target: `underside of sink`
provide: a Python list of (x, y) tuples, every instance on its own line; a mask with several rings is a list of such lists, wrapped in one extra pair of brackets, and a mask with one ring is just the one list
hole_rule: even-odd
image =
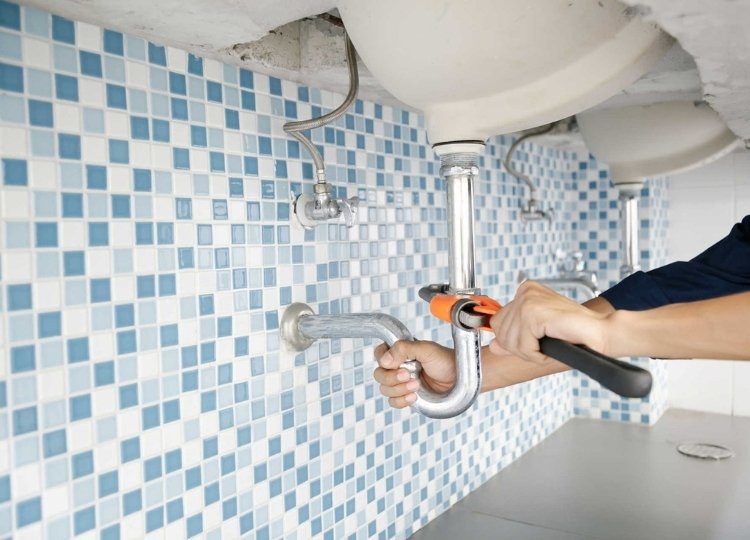
[(385, 88), (406, 104), (424, 111), (429, 140), (434, 144), (458, 141), (483, 141), (489, 136), (523, 130), (563, 118), (594, 106), (637, 79), (659, 60), (672, 45), (672, 39), (655, 26), (641, 21), (637, 12), (614, 0), (553, 0), (541, 3), (518, 0), (428, 0), (367, 2), (359, 0), (340, 0), (338, 7), (347, 30), (365, 64)]

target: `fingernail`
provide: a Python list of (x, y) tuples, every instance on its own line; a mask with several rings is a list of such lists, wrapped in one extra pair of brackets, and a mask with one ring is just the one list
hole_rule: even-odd
[(405, 370), (401, 369), (398, 373), (397, 377), (399, 381), (407, 381), (410, 377), (410, 373)]
[(419, 382), (418, 380), (414, 380), (414, 381), (409, 382), (406, 386), (407, 389), (413, 391), (417, 390), (419, 387)]
[(417, 400), (417, 395), (413, 393), (412, 394), (408, 394), (405, 398), (405, 401), (408, 403), (412, 403)]
[(382, 357), (381, 355), (380, 364), (384, 367), (386, 367), (393, 363), (393, 358), (390, 352), (386, 352)]

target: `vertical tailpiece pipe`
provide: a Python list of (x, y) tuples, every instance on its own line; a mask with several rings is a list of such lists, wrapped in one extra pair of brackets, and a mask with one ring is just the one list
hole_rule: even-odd
[(619, 193), (619, 199), (622, 211), (622, 231), (623, 255), (624, 259), (620, 269), (620, 278), (623, 279), (640, 270), (639, 257), (640, 257), (639, 242), (639, 221), (638, 212), (640, 188), (642, 187), (642, 183), (632, 185), (626, 184), (618, 185)]

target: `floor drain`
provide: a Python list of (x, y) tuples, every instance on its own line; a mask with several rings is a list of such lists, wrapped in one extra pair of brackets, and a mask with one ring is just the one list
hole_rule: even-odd
[(730, 458), (735, 456), (735, 451), (720, 445), (705, 443), (695, 443), (691, 442), (679, 444), (677, 447), (678, 452), (684, 455), (696, 458), (704, 459), (721, 460)]

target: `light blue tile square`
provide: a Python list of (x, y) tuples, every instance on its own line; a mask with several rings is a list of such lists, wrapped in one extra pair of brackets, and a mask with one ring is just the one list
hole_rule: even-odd
[(39, 452), (40, 444), (39, 437), (34, 436), (20, 439), (16, 439), (14, 447), (14, 463), (16, 467), (22, 466), (31, 463), (36, 463), (39, 459)]
[(148, 98), (145, 91), (128, 88), (128, 100), (130, 111), (133, 113), (144, 114), (148, 114)]
[(160, 248), (158, 254), (158, 265), (159, 271), (175, 271), (175, 254), (173, 249), (169, 248)]
[(96, 426), (97, 442), (101, 443), (117, 438), (117, 419), (113, 415), (112, 417), (104, 418), (97, 420)]
[(88, 133), (103, 134), (104, 132), (104, 114), (102, 110), (85, 107), (83, 110), (83, 130)]
[(226, 105), (230, 107), (237, 108), (240, 106), (240, 98), (239, 89), (226, 86), (224, 88), (224, 100)]
[(108, 80), (121, 83), (125, 83), (125, 65), (122, 59), (106, 55), (104, 57), (104, 70), (105, 76)]
[(109, 218), (109, 213), (108, 200), (107, 196), (101, 193), (88, 193), (86, 205), (88, 212), (88, 217), (94, 219), (105, 219)]
[[(120, 523), (115, 523), (120, 518), (120, 500), (116, 497), (100, 502), (98, 509), (98, 516), (100, 527), (104, 527), (101, 532), (101, 540), (118, 540), (121, 538), (120, 527)], [(108, 524), (114, 523), (112, 526)]]
[(22, 405), (36, 401), (37, 397), (36, 386), (36, 378), (33, 376), (15, 378), (12, 382), (13, 405), (16, 406)]
[(113, 251), (114, 266), (113, 264), (115, 273), (129, 273), (133, 271), (133, 254), (131, 249), (117, 249)]
[[(155, 324), (157, 320), (156, 304), (153, 302), (140, 302), (138, 305), (138, 324), (142, 326), (143, 325), (148, 325)], [(150, 287), (154, 287), (153, 283), (150, 283)]]
[(153, 219), (153, 211), (152, 207), (153, 203), (153, 198), (149, 196), (144, 196), (134, 195), (134, 216), (138, 219)]
[(62, 365), (64, 360), (63, 346), (61, 341), (54, 340), (56, 341), (44, 341), (39, 344), (39, 354), (41, 361), (40, 363), (42, 367), (53, 367)]
[(11, 532), (12, 518), (12, 505), (5, 505), (0, 507), (0, 534), (5, 534)]
[(81, 305), (87, 303), (87, 289), (85, 280), (77, 280), (73, 281), (65, 281), (65, 305), (70, 306)]
[(24, 25), (23, 27), (25, 32), (34, 35), (47, 38), (50, 36), (50, 17), (48, 13), (25, 5), (23, 11), (24, 21)]
[(38, 191), (34, 193), (34, 213), (36, 217), (57, 217), (57, 197), (55, 192), (42, 192)]
[(30, 95), (46, 98), (52, 98), (52, 78), (50, 72), (30, 68), (26, 68), (26, 74), (27, 90)]
[(194, 122), (202, 123), (206, 122), (206, 109), (204, 104), (200, 102), (196, 101), (189, 101), (189, 118)]
[(205, 94), (204, 81), (197, 77), (189, 76), (187, 82), (187, 88), (188, 96), (192, 98), (201, 100), (205, 98)]
[(170, 118), (171, 116), (169, 97), (165, 95), (156, 93), (150, 93), (151, 111), (153, 116), (163, 118)]
[(46, 487), (49, 488), (65, 483), (69, 480), (69, 466), (68, 459), (64, 457), (58, 459), (45, 462), (45, 473)]
[(166, 171), (154, 171), (154, 177), (155, 189), (156, 193), (163, 194), (167, 194), (172, 193), (172, 177), (170, 172)]
[(151, 90), (157, 90), (165, 92), (169, 91), (168, 90), (168, 73), (166, 69), (150, 66), (149, 71), (149, 78), (150, 86)]
[(112, 316), (112, 309), (108, 306), (98, 306), (92, 308), (92, 330), (97, 331), (111, 329), (113, 325)]
[(224, 131), (216, 128), (210, 128), (207, 130), (208, 136), (208, 144), (210, 148), (220, 149), (224, 148)]
[[(85, 478), (74, 483), (73, 488), (73, 505), (77, 508), (92, 503), (95, 498), (95, 483), (93, 478)], [(85, 474), (90, 474), (90, 471)]]
[(56, 155), (55, 148), (55, 137), (53, 132), (44, 130), (34, 129), (30, 130), (31, 144), (31, 155), (38, 157), (52, 157)]
[(158, 344), (158, 330), (154, 327), (149, 328), (143, 328), (139, 333), (139, 347), (141, 351), (153, 350), (157, 348)]
[(42, 410), (42, 418), (44, 422), (44, 428), (48, 429), (65, 424), (67, 417), (67, 413), (64, 400), (59, 400), (44, 404)]
[(78, 59), (76, 50), (72, 47), (57, 44), (53, 46), (53, 58), (55, 69), (58, 71), (68, 72), (76, 75), (78, 71)]
[(195, 195), (209, 195), (209, 179), (207, 175), (199, 174), (194, 174), (192, 178), (193, 184), (193, 191)]
[(8, 318), (9, 322), (9, 333), (10, 341), (24, 341), (33, 339), (34, 335), (34, 323), (33, 316), (29, 314), (25, 315), (17, 315)]
[(12, 123), (21, 123), (25, 122), (24, 105), (24, 100), (19, 97), (7, 94), (0, 95), (0, 120)]
[(85, 391), (91, 388), (91, 368), (86, 365), (74, 367), (69, 368), (69, 391), (72, 393), (77, 393)]
[(125, 41), (127, 52), (128, 57), (138, 60), (146, 60), (146, 43), (143, 39), (128, 35), (125, 37)]
[(81, 165), (78, 163), (71, 163), (60, 163), (60, 171), (61, 187), (66, 188), (80, 189), (83, 184), (83, 174)]
[(242, 174), (243, 170), (243, 165), (241, 157), (236, 155), (226, 155), (226, 162), (227, 172), (231, 174)]
[(5, 226), (5, 237), (6, 235), (5, 247), (10, 249), (19, 248), (28, 248), (30, 244), (30, 228), (29, 223), (8, 222)]

